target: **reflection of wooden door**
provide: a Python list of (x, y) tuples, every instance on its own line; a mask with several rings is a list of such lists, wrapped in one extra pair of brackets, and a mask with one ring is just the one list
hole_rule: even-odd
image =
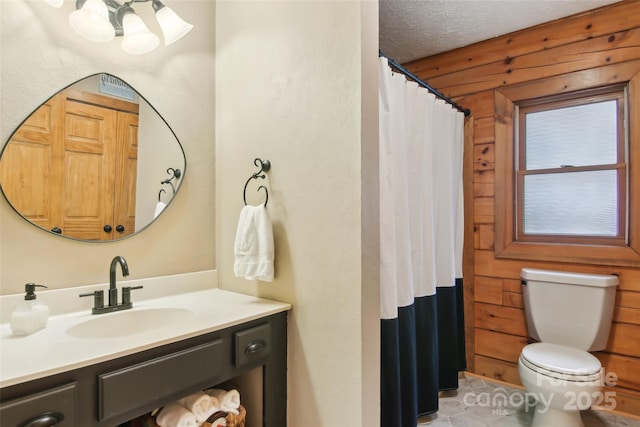
[[(136, 196), (137, 168), (138, 142), (138, 115), (125, 112), (118, 112), (117, 129), (118, 150), (116, 154), (117, 158), (115, 174), (114, 219), (114, 224), (116, 224), (116, 231), (117, 237), (123, 237), (132, 234), (135, 230)], [(122, 231), (118, 231), (121, 224), (125, 229)]]
[[(60, 228), (63, 235), (85, 240), (109, 240), (126, 236), (134, 232), (135, 226), (135, 194), (137, 163), (137, 132), (138, 124), (137, 105), (97, 95), (81, 93), (68, 90), (57, 95), (29, 118), (29, 127), (24, 127), (11, 139), (22, 143), (10, 145), (12, 152), (3, 154), (3, 160), (12, 167), (3, 167), (2, 185), (12, 205), (31, 221), (46, 229)], [(54, 123), (51, 135), (43, 136), (44, 132), (30, 134), (32, 128), (44, 128), (51, 110), (57, 113), (49, 120)], [(120, 110), (122, 106), (135, 113)], [(19, 165), (17, 172), (12, 165)]]
[(3, 191), (14, 208), (22, 214), (25, 218), (43, 228), (50, 229), (61, 224), (61, 218), (60, 213), (51, 201), (56, 199), (57, 193), (62, 184), (62, 169), (53, 165), (58, 161), (60, 153), (55, 151), (60, 145), (58, 140), (60, 135), (61, 124), (60, 120), (64, 106), (61, 98), (52, 98), (44, 104), (25, 121), (12, 136), (11, 144), (7, 144), (1, 160), (0, 173), (0, 179)]
[(89, 103), (99, 101), (98, 96), (88, 97), (72, 92), (66, 97), (65, 120), (65, 174), (63, 234), (86, 240), (108, 240), (124, 237), (132, 233), (135, 228), (135, 195), (137, 160), (138, 115), (106, 106)]
[(113, 224), (113, 211), (110, 207), (114, 196), (113, 189), (115, 170), (115, 152), (111, 147), (116, 146), (116, 129), (117, 111), (76, 102), (72, 100), (65, 101), (64, 151), (64, 164), (65, 176), (61, 207), (63, 215), (62, 231), (64, 235), (86, 240), (109, 240), (110, 236), (105, 234), (103, 227), (107, 224)]

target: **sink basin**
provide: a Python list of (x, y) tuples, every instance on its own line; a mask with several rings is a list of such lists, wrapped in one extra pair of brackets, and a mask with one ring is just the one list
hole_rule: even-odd
[(187, 309), (181, 308), (154, 308), (134, 309), (136, 308), (123, 311), (105, 314), (96, 315), (90, 319), (82, 322), (71, 327), (66, 331), (67, 335), (75, 338), (94, 339), (119, 338), (166, 327), (183, 321), (193, 316), (193, 312)]

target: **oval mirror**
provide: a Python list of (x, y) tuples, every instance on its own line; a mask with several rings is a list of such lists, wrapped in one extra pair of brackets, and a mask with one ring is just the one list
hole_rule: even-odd
[(149, 226), (166, 208), (181, 186), (186, 166), (185, 153), (175, 134), (163, 117), (137, 92), (123, 80), (108, 74), (96, 74), (81, 80), (61, 90), (36, 109), (11, 135), (0, 156), (0, 189), (12, 208), (25, 219), (43, 230), (69, 238), (93, 242), (113, 241), (131, 236)]

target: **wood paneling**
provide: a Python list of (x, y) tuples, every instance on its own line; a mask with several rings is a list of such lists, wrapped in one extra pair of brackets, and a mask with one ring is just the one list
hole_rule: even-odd
[(536, 52), (527, 55), (515, 57), (510, 56), (506, 59), (471, 69), (465, 69), (446, 75), (430, 79), (429, 83), (449, 97), (456, 97), (491, 89), (502, 86), (512, 85), (528, 81), (565, 74), (586, 69), (590, 69), (633, 60), (640, 57), (640, 27), (631, 30), (609, 34), (597, 38), (585, 40), (574, 44)]
[(494, 224), (477, 224), (475, 227), (476, 231), (475, 234), (474, 245), (475, 249), (489, 250), (493, 250), (494, 246)]
[(494, 122), (493, 117), (485, 117), (475, 120), (474, 133), (474, 144), (493, 143), (494, 137)]
[(491, 183), (479, 183), (475, 182), (477, 183), (473, 183), (474, 191), (474, 197), (478, 198), (483, 197), (493, 197), (494, 195), (494, 185)]
[(493, 117), (494, 113), (493, 98), (493, 92), (491, 91), (484, 92), (458, 97), (453, 100), (460, 104), (458, 105), (463, 105), (467, 108), (473, 108), (472, 115), (476, 121), (477, 120), (487, 117)]
[(511, 363), (517, 364), (521, 350), (527, 343), (527, 339), (524, 337), (496, 332), (484, 329), (476, 328), (476, 335), (475, 354), (489, 357)]
[(510, 307), (514, 307), (518, 308), (523, 309), (524, 307), (523, 297), (521, 293), (508, 292), (504, 292), (503, 297), (504, 305)]
[(486, 198), (475, 198), (473, 204), (474, 202), (474, 221), (476, 224), (489, 223), (494, 223), (494, 198)]
[[(488, 143), (484, 144), (479, 144), (474, 146), (474, 163), (479, 163), (482, 169), (488, 169), (487, 165), (490, 165), (495, 163), (494, 147), (493, 143)], [(491, 123), (493, 124), (493, 120)]]
[(605, 392), (609, 391), (615, 393), (615, 405), (616, 403), (615, 411), (636, 420), (640, 420), (640, 393), (631, 390), (618, 388), (610, 388), (606, 387), (602, 390)]
[[(640, 379), (637, 374), (640, 370), (640, 361), (636, 358), (601, 352), (595, 354), (601, 362), (606, 371), (605, 380), (609, 386), (615, 386), (635, 390), (640, 389)], [(609, 379), (611, 377), (613, 381)]]
[(608, 352), (640, 358), (640, 335), (638, 326), (630, 324), (613, 322), (607, 347)]
[[(471, 336), (467, 336), (467, 353), (473, 373), (520, 385), (517, 362), (520, 351), (528, 341), (520, 280), (520, 270), (524, 267), (603, 274), (616, 274), (620, 278), (610, 338), (606, 351), (596, 353), (608, 372), (615, 372), (619, 378), (617, 385), (606, 389), (615, 392), (617, 411), (640, 414), (640, 266), (633, 261), (621, 266), (608, 265), (604, 259), (590, 263), (557, 261), (552, 251), (545, 260), (502, 258), (495, 257), (504, 239), (504, 224), (499, 223), (505, 210), (512, 207), (498, 205), (495, 196), (512, 190), (503, 168), (496, 171), (496, 165), (506, 164), (507, 160), (495, 144), (501, 132), (512, 134), (510, 102), (516, 93), (527, 99), (550, 93), (569, 92), (585, 86), (594, 87), (629, 81), (640, 68), (640, 0), (627, 0), (590, 12), (540, 25), (535, 27), (406, 64), (410, 70), (472, 112), (473, 121), (471, 146), (465, 144), (465, 172), (472, 176), (465, 183), (467, 194), (473, 194), (464, 215), (467, 223), (472, 222), (473, 232), (466, 246), (473, 248), (473, 257), (466, 258), (465, 283), (472, 277), (473, 291), (466, 295), (465, 304), (472, 316)], [(640, 111), (640, 98), (632, 93), (630, 107), (632, 116)], [(632, 215), (640, 212), (640, 197), (632, 197)], [(631, 141), (636, 147), (640, 139), (640, 129), (631, 129)], [(633, 165), (634, 171), (640, 171), (640, 167)]]
[(556, 47), (610, 34), (612, 30), (619, 31), (637, 27), (640, 20), (640, 9), (638, 1), (627, 1), (595, 11), (589, 12), (572, 18), (543, 24), (527, 30), (502, 36), (464, 48), (458, 49), (431, 57), (405, 64), (413, 73), (425, 80), (438, 76), (451, 74), (463, 68), (472, 68), (543, 50), (547, 50)]
[(521, 385), (518, 371), (517, 364), (476, 354), (475, 358), (476, 374), (495, 379), (514, 385)]
[(503, 290), (502, 279), (496, 278), (476, 277), (475, 282), (475, 301), (479, 302), (502, 305), (502, 300)]
[(523, 336), (527, 336), (526, 322), (523, 310), (511, 307), (476, 302), (474, 307), (475, 313), (475, 324), (476, 328), (488, 329), (494, 331)]
[[(471, 155), (473, 144), (473, 133), (475, 119), (472, 116), (465, 118), (464, 131), (463, 179), (464, 217), (474, 217), (474, 206), (473, 201), (475, 196), (472, 190), (473, 186), (473, 159)], [(473, 301), (475, 298), (475, 288), (474, 284), (475, 278), (473, 273), (474, 257), (474, 245), (466, 244), (463, 247), (463, 268), (464, 286), (463, 297), (465, 301)], [(475, 342), (474, 329), (474, 309), (473, 304), (464, 304), (464, 325), (466, 340), (466, 345), (473, 348)], [(467, 220), (464, 224), (464, 242), (475, 241), (475, 225), (471, 222)], [(474, 370), (474, 361), (473, 354), (468, 354), (466, 359), (467, 369)]]

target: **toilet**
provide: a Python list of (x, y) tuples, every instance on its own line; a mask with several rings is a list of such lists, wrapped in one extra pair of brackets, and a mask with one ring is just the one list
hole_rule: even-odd
[(537, 404), (531, 427), (584, 427), (579, 412), (588, 408), (599, 399), (605, 375), (599, 360), (588, 351), (600, 351), (606, 348), (613, 313), (618, 276), (575, 273), (523, 268), (521, 274), (527, 327), (530, 335), (538, 342), (525, 346), (520, 354), (518, 366), (519, 374), (529, 400)]

